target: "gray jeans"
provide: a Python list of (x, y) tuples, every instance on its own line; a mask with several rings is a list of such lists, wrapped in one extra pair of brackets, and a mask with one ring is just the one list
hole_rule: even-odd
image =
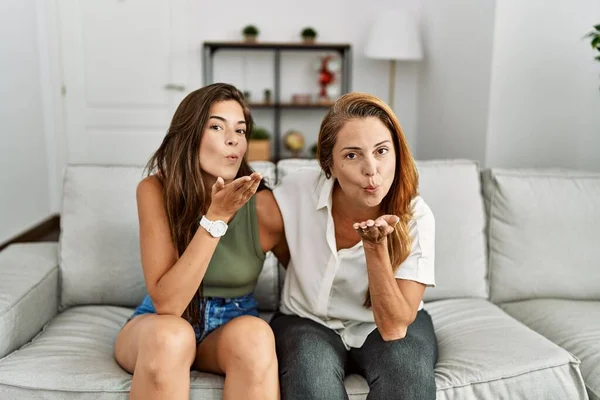
[(346, 374), (356, 373), (362, 375), (368, 382), (370, 390), (367, 400), (435, 400), (436, 394), (434, 367), (438, 354), (437, 343), (430, 315), (422, 309), (409, 327), (405, 338), (388, 342), (384, 341), (377, 328), (370, 334), (361, 348), (346, 350), (339, 335), (330, 329), (309, 319), (277, 313), (270, 322), (275, 335), (278, 360), (282, 400), (326, 400), (349, 399), (344, 384)]

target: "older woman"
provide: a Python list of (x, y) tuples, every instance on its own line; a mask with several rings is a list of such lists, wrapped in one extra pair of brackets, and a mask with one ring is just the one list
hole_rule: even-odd
[(391, 109), (376, 97), (360, 93), (350, 93), (338, 100), (323, 119), (318, 140), (318, 159), (323, 171), (301, 170), (290, 176), (273, 192), (282, 214), (290, 257), (280, 311), (271, 321), (276, 341), (282, 399), (348, 399), (343, 381), (346, 374), (357, 373), (365, 377), (370, 387), (369, 399), (436, 399), (434, 368), (437, 357), (437, 344), (431, 318), (423, 308), (422, 296), (426, 287), (434, 285), (434, 250), (435, 224), (432, 212), (417, 192), (418, 176), (415, 164), (402, 130)]

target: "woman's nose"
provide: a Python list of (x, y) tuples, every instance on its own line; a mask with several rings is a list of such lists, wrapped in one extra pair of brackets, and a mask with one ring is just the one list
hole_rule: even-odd
[(226, 142), (225, 140), (226, 145), (231, 146), (235, 146), (238, 144), (238, 140), (236, 136), (234, 135), (229, 135), (227, 136), (226, 137)]
[(363, 172), (365, 175), (370, 177), (375, 175), (376, 169), (376, 165), (375, 160), (369, 159), (371, 158), (366, 158), (364, 163), (363, 166)]

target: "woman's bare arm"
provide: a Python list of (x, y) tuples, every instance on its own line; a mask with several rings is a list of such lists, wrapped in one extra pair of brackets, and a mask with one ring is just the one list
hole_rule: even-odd
[(377, 244), (364, 243), (364, 248), (366, 259), (371, 300), (375, 321), (383, 339), (387, 341), (403, 338), (406, 334), (407, 329), (416, 317), (419, 306), (425, 290), (425, 285), (414, 281), (395, 278), (392, 268), (387, 247), (387, 239)]
[(354, 228), (362, 238), (366, 260), (369, 284), (369, 289), (375, 322), (384, 340), (393, 340), (403, 338), (406, 334), (407, 328), (415, 320), (426, 285), (413, 281), (395, 278), (389, 255), (387, 241), (388, 235), (392, 233), (399, 219), (396, 215), (384, 215), (375, 220), (369, 220), (354, 224)]
[[(156, 177), (148, 177), (138, 185), (136, 197), (137, 197), (142, 267), (148, 292), (158, 314), (167, 314), (181, 316), (196, 292), (204, 276), (219, 240), (213, 237), (204, 229), (198, 229), (180, 258), (172, 239), (163, 200), (161, 184)], [(233, 215), (250, 197), (245, 198), (249, 189), (256, 190), (257, 184), (255, 179), (248, 180), (240, 178), (220, 189), (228, 196), (221, 200), (231, 206), (224, 207), (210, 207), (206, 217), (211, 220), (219, 219), (228, 221)]]
[(256, 194), (257, 214), (259, 226), (260, 238), (261, 246), (264, 252), (272, 251), (283, 266), (286, 268), (290, 257), (284, 230), (284, 226), (281, 212), (271, 190), (262, 190)]

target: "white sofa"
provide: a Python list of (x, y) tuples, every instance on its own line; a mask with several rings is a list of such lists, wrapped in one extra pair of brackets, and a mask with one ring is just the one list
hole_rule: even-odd
[[(435, 369), (438, 399), (557, 399), (600, 399), (600, 174), (558, 171), (488, 170), (480, 173), (475, 162), (463, 160), (419, 162), (420, 192), (436, 216), (436, 288), (425, 291), (426, 308), (433, 318), (440, 353)], [(0, 399), (127, 399), (132, 376), (120, 368), (113, 358), (113, 343), (117, 333), (145, 293), (139, 255), (135, 188), (142, 175), (142, 168), (107, 166), (68, 166), (65, 177), (60, 244), (42, 243), (12, 245), (0, 253)], [(283, 272), (272, 255), (268, 257), (256, 291), (265, 320), (277, 307)], [(192, 371), (191, 399), (221, 399), (223, 377)], [(317, 168), (313, 160), (285, 160), (276, 165), (266, 162), (252, 163), (272, 184), (299, 167)], [(345, 380), (350, 399), (364, 399), (369, 390), (363, 378), (353, 375)]]

